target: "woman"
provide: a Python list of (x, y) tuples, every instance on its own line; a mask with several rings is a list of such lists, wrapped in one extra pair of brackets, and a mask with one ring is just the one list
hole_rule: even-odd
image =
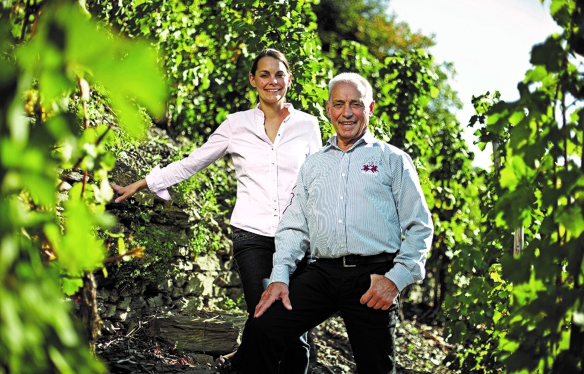
[[(165, 200), (171, 198), (166, 188), (192, 176), (226, 154), (231, 154), (235, 168), (238, 185), (236, 202), (231, 219), (233, 234), (233, 251), (243, 287), (248, 313), (251, 318), (264, 290), (262, 280), (270, 277), (272, 266), (272, 256), (275, 251), (274, 237), (280, 218), (289, 202), (299, 169), (306, 157), (320, 149), (322, 145), (317, 119), (313, 116), (294, 109), (292, 105), (285, 102), (285, 96), (292, 79), (288, 62), (282, 53), (274, 49), (266, 49), (255, 58), (249, 76), (250, 84), (258, 91), (259, 103), (254, 109), (230, 114), (203, 146), (195, 150), (186, 158), (162, 169), (155, 167), (146, 178), (125, 187), (111, 185), (120, 196), (114, 201), (118, 203), (147, 187)], [(309, 347), (305, 334), (296, 347), (291, 347), (282, 362), (280, 373), (307, 373)], [(237, 368), (238, 359), (237, 354), (232, 358), (220, 358), (218, 365), (221, 371), (229, 372), (231, 364)], [(297, 267), (300, 272), (305, 265), (306, 259)]]

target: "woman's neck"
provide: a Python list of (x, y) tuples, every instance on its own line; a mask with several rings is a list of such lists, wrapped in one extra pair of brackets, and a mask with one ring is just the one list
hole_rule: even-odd
[(285, 103), (282, 101), (276, 104), (272, 104), (272, 105), (261, 102), (260, 103), (259, 109), (263, 112), (266, 118), (274, 118), (278, 117), (282, 115), (282, 112), (285, 108)]
[(264, 114), (264, 126), (266, 134), (271, 142), (274, 143), (281, 124), (283, 121), (289, 114), (288, 108), (283, 103), (276, 105), (264, 105), (264, 103), (260, 103), (260, 109)]

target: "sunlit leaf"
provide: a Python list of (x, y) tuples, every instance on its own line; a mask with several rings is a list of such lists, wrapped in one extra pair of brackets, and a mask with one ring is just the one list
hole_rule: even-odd
[(74, 279), (67, 278), (63, 278), (62, 281), (63, 292), (67, 295), (74, 295), (83, 284), (82, 280), (79, 278), (72, 278)]
[(557, 221), (563, 225), (570, 233), (574, 238), (579, 237), (584, 231), (584, 216), (580, 206), (575, 206), (573, 205), (559, 211), (561, 212), (557, 218)]

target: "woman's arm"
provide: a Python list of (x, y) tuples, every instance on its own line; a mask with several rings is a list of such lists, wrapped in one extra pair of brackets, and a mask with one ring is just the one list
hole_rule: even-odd
[(208, 141), (199, 148), (193, 150), (189, 157), (173, 163), (162, 169), (158, 166), (151, 170), (145, 179), (140, 180), (124, 187), (113, 184), (111, 184), (112, 189), (121, 196), (115, 198), (115, 203), (119, 203), (144, 189), (149, 189), (160, 197), (166, 200), (171, 198), (166, 188), (190, 177), (224, 155), (228, 149), (231, 133), (228, 121), (227, 120), (209, 137)]
[(195, 149), (187, 158), (174, 162), (163, 168), (155, 167), (146, 177), (147, 184), (149, 189), (165, 200), (169, 200), (171, 198), (166, 188), (189, 178), (215, 161), (226, 154), (228, 151), (232, 134), (229, 119), (222, 123), (209, 138), (206, 143), (199, 148)]

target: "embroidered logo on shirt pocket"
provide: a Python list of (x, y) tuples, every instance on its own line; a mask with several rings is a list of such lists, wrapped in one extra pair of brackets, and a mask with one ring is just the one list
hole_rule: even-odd
[(362, 173), (368, 173), (375, 174), (379, 172), (379, 167), (376, 163), (370, 162), (369, 162), (365, 164), (360, 169)]

